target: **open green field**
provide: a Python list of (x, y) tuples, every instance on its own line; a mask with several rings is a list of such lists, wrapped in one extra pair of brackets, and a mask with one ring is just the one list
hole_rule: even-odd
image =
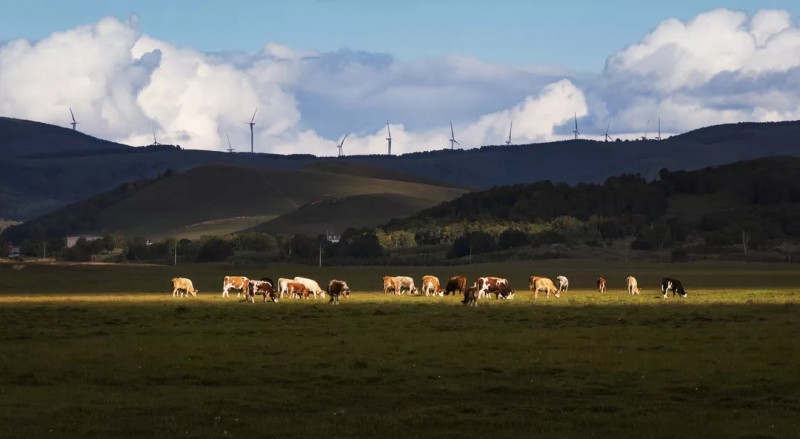
[[(182, 267), (134, 266), (0, 266), (0, 437), (453, 437), (624, 437), (684, 437), (767, 438), (799, 437), (800, 422), (800, 270), (788, 265), (624, 264), (584, 260), (426, 268), (189, 265)], [(379, 295), (381, 274), (410, 274), (417, 278), (428, 271), (440, 276), (490, 274), (507, 276), (519, 293), (514, 301), (482, 301), (477, 309), (461, 306), (458, 299)], [(276, 277), (294, 275), (347, 279), (356, 292), (336, 308), (318, 299), (249, 304), (219, 296), (223, 274)], [(529, 297), (526, 280), (529, 274), (568, 275), (574, 288), (559, 300)], [(683, 280), (690, 297), (661, 300), (655, 291), (658, 279), (666, 274)], [(198, 298), (170, 298), (169, 279), (174, 273), (192, 277), (201, 292)], [(636, 274), (646, 291), (634, 298), (622, 293), (625, 274)], [(602, 296), (591, 289), (598, 274), (609, 279), (609, 293)]]

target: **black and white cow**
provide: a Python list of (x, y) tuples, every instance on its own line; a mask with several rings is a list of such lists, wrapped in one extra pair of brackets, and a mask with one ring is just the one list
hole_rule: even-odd
[(329, 282), (328, 289), (328, 293), (330, 297), (329, 303), (333, 305), (339, 305), (339, 296), (342, 295), (346, 297), (349, 297), (350, 290), (346, 282), (344, 281), (334, 279)]
[(677, 292), (681, 297), (685, 297), (689, 294), (684, 290), (682, 283), (678, 280), (670, 278), (662, 278), (661, 289), (663, 294), (663, 298), (667, 299), (667, 294), (671, 289), (673, 297)]

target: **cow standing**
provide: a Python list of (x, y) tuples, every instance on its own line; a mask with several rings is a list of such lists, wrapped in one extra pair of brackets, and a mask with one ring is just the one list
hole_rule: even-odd
[(438, 295), (443, 297), (443, 291), (440, 287), (440, 282), (438, 278), (431, 275), (427, 275), (422, 278), (422, 288), (426, 296), (432, 295), (434, 296)]
[(311, 294), (313, 294), (306, 286), (301, 283), (297, 282), (288, 282), (287, 286), (288, 290), (287, 294), (292, 298), (299, 298), (308, 299)]
[(223, 286), (222, 297), (229, 297), (229, 290), (233, 289), (238, 290), (237, 295), (237, 299), (241, 294), (247, 295), (249, 290), (249, 278), (242, 276), (224, 276)]
[(457, 290), (461, 295), (466, 289), (466, 276), (452, 276), (449, 280), (444, 290), (444, 294), (447, 295), (453, 294), (454, 296)]
[(398, 294), (399, 290), (397, 285), (397, 281), (395, 276), (383, 276), (383, 284), (384, 294), (388, 294), (391, 290), (391, 294)]
[(173, 297), (181, 297), (185, 296), (189, 294), (196, 298), (198, 291), (194, 289), (193, 285), (191, 280), (187, 278), (172, 278)]
[(568, 278), (564, 276), (557, 276), (556, 278), (556, 282), (559, 295), (561, 292), (565, 292), (568, 290), (569, 284)]
[(328, 289), (328, 293), (330, 297), (329, 303), (333, 305), (339, 305), (339, 296), (342, 295), (345, 297), (349, 297), (350, 289), (346, 282), (344, 281), (334, 279), (329, 282)]
[(551, 279), (544, 277), (534, 276), (529, 277), (529, 289), (534, 292), (534, 298), (538, 300), (538, 295), (539, 291), (544, 290), (548, 299), (551, 292), (553, 292), (556, 298), (560, 298), (560, 293)]
[(321, 288), (317, 282), (311, 279), (302, 277), (295, 277), (294, 282), (300, 283), (306, 286), (307, 289), (314, 294), (315, 300), (319, 296), (323, 298), (325, 297), (325, 291), (321, 289)]
[(669, 278), (663, 278), (661, 283), (661, 287), (663, 294), (663, 298), (666, 299), (667, 298), (667, 294), (671, 289), (673, 297), (674, 297), (676, 293), (682, 297), (687, 297), (688, 293), (685, 291), (681, 281), (675, 279)]
[(469, 306), (477, 307), (478, 292), (476, 287), (470, 287), (464, 290), (464, 298), (462, 304)]
[(414, 283), (413, 278), (406, 276), (396, 276), (396, 286), (398, 294), (402, 295), (404, 290), (408, 290), (409, 294), (413, 295), (418, 293), (418, 289), (415, 287)]
[(279, 294), (280, 298), (283, 298), (284, 294), (288, 294), (288, 283), (293, 281), (291, 280), (293, 279), (283, 278), (279, 278), (278, 281), (278, 286)]
[(597, 282), (597, 286), (599, 294), (600, 293), (605, 293), (607, 292), (606, 287), (606, 279), (599, 277), (596, 282)]
[(266, 302), (268, 296), (271, 302), (278, 302), (278, 295), (274, 288), (274, 282), (269, 278), (263, 278), (258, 281), (251, 280), (249, 286), (249, 299), (247, 296), (245, 301), (250, 300), (255, 304), (255, 295), (263, 295), (263, 301)]
[(640, 289), (638, 287), (638, 282), (636, 278), (632, 276), (628, 276), (626, 279), (627, 286), (627, 290), (629, 295), (637, 295), (640, 293)]
[(494, 292), (499, 299), (498, 286), (503, 285), (508, 286), (509, 284), (508, 280), (504, 278), (494, 277), (477, 277), (473, 286), (477, 288), (478, 294), (479, 299), (484, 297), (491, 298), (490, 294)]

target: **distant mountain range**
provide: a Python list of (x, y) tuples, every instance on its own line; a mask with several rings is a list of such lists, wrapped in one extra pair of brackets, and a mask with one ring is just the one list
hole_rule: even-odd
[(688, 170), (769, 156), (800, 156), (800, 122), (760, 123), (745, 123), (707, 127), (661, 141), (649, 140), (606, 142), (579, 140), (526, 145), (490, 146), (468, 150), (444, 150), (395, 156), (374, 155), (337, 158), (321, 158), (309, 155), (290, 155), (231, 153), (179, 149), (174, 147), (136, 148), (95, 138), (70, 129), (18, 119), (0, 118), (0, 218), (29, 219), (114, 188), (126, 182), (155, 177), (170, 169), (182, 171), (209, 164), (228, 164), (289, 172), (315, 164), (331, 170), (340, 169), (346, 164), (364, 166), (360, 171), (394, 178), (405, 175), (446, 186), (481, 189), (497, 185), (527, 183), (546, 179), (558, 182), (601, 182), (611, 176), (623, 173), (638, 173), (653, 179), (661, 168)]

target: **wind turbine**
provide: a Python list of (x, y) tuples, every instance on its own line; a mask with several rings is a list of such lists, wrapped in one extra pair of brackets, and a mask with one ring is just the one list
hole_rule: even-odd
[(258, 110), (258, 107), (257, 107), (252, 117), (250, 122), (244, 122), (250, 126), (251, 142), (251, 153), (255, 152), (254, 151), (254, 128), (255, 122), (254, 124), (254, 119)]
[(661, 120), (659, 116), (658, 121), (658, 137), (655, 139), (659, 141), (662, 140), (661, 135)]
[(575, 114), (574, 121), (575, 127), (574, 132), (573, 130), (575, 140), (577, 140), (580, 134), (578, 127), (577, 116), (576, 112)]
[(642, 136), (642, 140), (647, 140), (647, 138), (649, 127), (649, 119), (648, 119), (646, 124), (646, 128), (645, 133), (643, 138)]
[(153, 137), (154, 141), (152, 145), (155, 146), (159, 145), (158, 141), (157, 143), (156, 132), (154, 125), (152, 128)]
[(230, 141), (228, 133), (226, 131), (226, 137), (228, 142), (229, 148), (226, 150), (230, 153), (236, 152), (235, 151), (235, 150), (232, 146)]
[(71, 123), (73, 131), (74, 130), (76, 130), (76, 127), (79, 122), (77, 122), (74, 116), (74, 114), (70, 106), (69, 110), (71, 115), (72, 121)]
[(349, 133), (347, 134), (345, 134), (341, 141), (342, 142), (337, 143), (338, 153), (338, 157), (343, 157), (343, 145), (345, 141), (345, 140)]
[(609, 135), (610, 126), (611, 122), (609, 122), (607, 128), (606, 132), (605, 133), (605, 142), (609, 142), (611, 139), (611, 137)]
[(507, 145), (511, 145), (512, 143), (511, 139), (512, 135), (511, 136), (513, 125), (513, 119), (510, 123), (509, 133), (508, 138), (505, 143)]
[(388, 155), (391, 155), (392, 140), (390, 128), (388, 120), (387, 122), (387, 127), (388, 137), (386, 138), (388, 146)]
[(454, 148), (454, 144), (459, 144), (457, 145), (461, 146), (459, 142), (455, 139), (454, 132), (453, 128), (452, 121), (450, 121), (451, 133), (451, 137), (449, 140), (451, 144), (451, 150), (455, 149)]

